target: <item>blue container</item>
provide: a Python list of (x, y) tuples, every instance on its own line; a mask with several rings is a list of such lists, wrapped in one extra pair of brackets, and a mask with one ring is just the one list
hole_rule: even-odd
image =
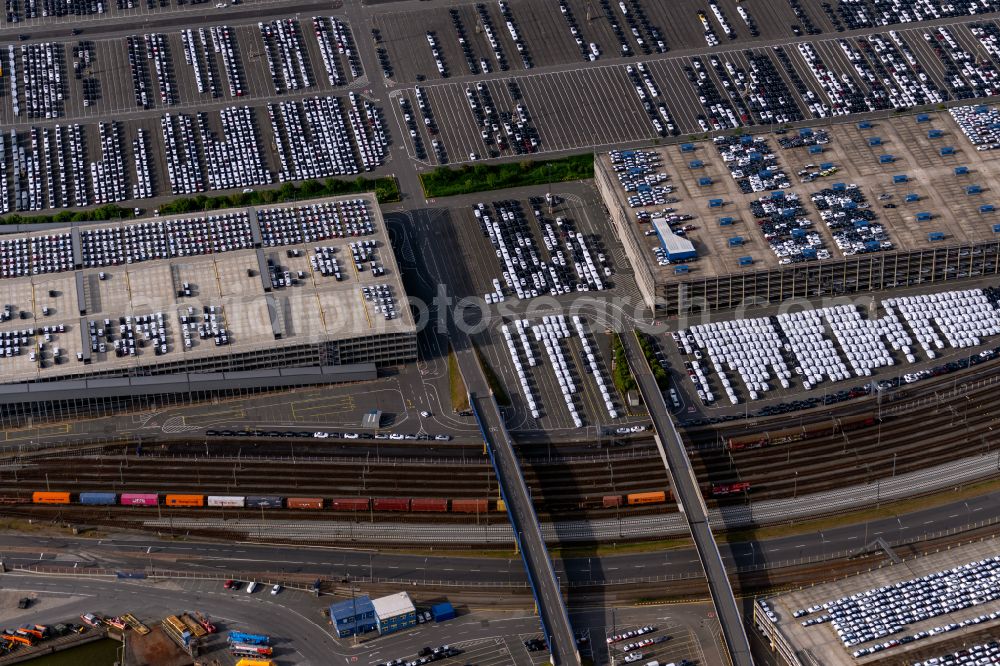
[(890, 154), (884, 154), (879, 156), (879, 164), (886, 164), (893, 163), (895, 160), (894, 156)]
[(930, 118), (928, 114), (918, 114), (916, 117), (916, 122), (919, 123), (927, 122), (931, 119)]
[(821, 170), (825, 170), (833, 168), (834, 164), (831, 162), (825, 162), (820, 164), (820, 168)]
[(781, 191), (776, 191), (771, 193), (770, 198), (773, 200), (785, 200), (785, 192)]
[(689, 271), (689, 266), (685, 264), (683, 265), (679, 265), (674, 267), (674, 274), (687, 274)]
[(431, 607), (431, 612), (435, 622), (441, 622), (455, 618), (456, 614), (452, 605), (448, 602), (442, 602)]
[(799, 136), (804, 138), (805, 137), (809, 137), (813, 135), (813, 130), (810, 128), (803, 128), (799, 130)]
[(955, 167), (954, 172), (955, 175), (965, 175), (969, 173), (968, 167), (966, 166), (958, 166), (960, 167)]
[(738, 262), (740, 266), (749, 266), (753, 264), (753, 257), (749, 256), (738, 257)]
[(814, 146), (810, 146), (808, 150), (809, 154), (820, 154), (824, 151), (823, 150), (822, 146), (818, 145), (812, 145)]
[(832, 184), (831, 189), (836, 192), (841, 192), (846, 190), (846, 184), (842, 182), (837, 182)]
[(743, 242), (743, 238), (739, 236), (735, 236), (737, 237), (732, 237), (728, 239), (728, 245), (731, 247), (735, 247), (742, 246)]
[(939, 152), (941, 156), (945, 156), (954, 155), (955, 151), (954, 147), (946, 146), (941, 148)]
[(728, 226), (732, 225), (734, 221), (732, 217), (721, 217), (720, 219), (719, 217), (719, 222), (720, 226)]
[(966, 193), (969, 195), (978, 194), (982, 192), (981, 186), (977, 185), (970, 185), (965, 188)]
[(940, 241), (944, 240), (945, 236), (943, 232), (932, 232), (928, 234), (928, 241)]
[(928, 131), (927, 135), (929, 139), (940, 138), (943, 134), (942, 130), (936, 129), (932, 129)]
[(717, 198), (713, 198), (708, 201), (709, 208), (713, 208), (722, 207), (723, 203), (723, 199)]
[(993, 204), (984, 204), (979, 207), (979, 213), (985, 213), (994, 212), (995, 208)]
[(869, 129), (873, 126), (872, 125), (869, 121), (862, 121), (857, 124), (857, 128), (860, 129)]
[(880, 137), (870, 137), (868, 140), (868, 145), (871, 147), (879, 146), (882, 145), (882, 141)]
[(803, 238), (807, 236), (805, 229), (797, 228), (791, 230), (791, 236), (794, 238)]
[(931, 213), (926, 211), (922, 212), (918, 212), (916, 215), (916, 221), (928, 221), (932, 219)]
[(86, 492), (84, 493), (80, 493), (79, 498), (81, 504), (88, 505), (115, 505), (117, 502), (117, 493), (95, 492)]
[(704, 166), (703, 161), (699, 160), (693, 160), (689, 162), (689, 168), (694, 169), (702, 168)]
[(917, 202), (920, 200), (920, 196), (915, 193), (910, 193), (905, 196), (904, 200), (906, 203)]
[(908, 182), (908, 176), (904, 174), (893, 175), (893, 183), (904, 183)]
[(702, 177), (698, 179), (698, 185), (701, 186), (707, 186), (711, 185), (713, 181), (710, 177)]
[(695, 145), (692, 143), (685, 143), (681, 144), (680, 148), (682, 152), (693, 152), (695, 149)]
[(802, 257), (809, 259), (815, 259), (817, 256), (817, 251), (813, 248), (804, 248), (802, 251)]

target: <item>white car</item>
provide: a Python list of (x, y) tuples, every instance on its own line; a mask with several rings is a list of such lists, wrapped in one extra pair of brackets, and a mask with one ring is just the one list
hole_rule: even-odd
[(275, 584), (271, 589), (271, 595), (276, 595), (282, 590), (282, 586), (279, 584)]
[(640, 652), (634, 652), (627, 654), (624, 658), (624, 663), (632, 663), (641, 660), (644, 655)]
[(315, 432), (313, 435), (314, 438), (324, 439), (329, 438), (329, 433), (325, 432)]
[(421, 411), (420, 414), (420, 416), (424, 418), (428, 418), (431, 417), (431, 413), (427, 411)]
[(400, 440), (404, 439), (404, 435), (403, 435), (399, 433), (391, 433), (388, 437), (392, 440)]
[(451, 435), (445, 434), (438, 434), (440, 435), (435, 435), (434, 439), (440, 441), (450, 441), (451, 439)]
[(343, 437), (346, 439), (358, 439), (359, 435), (356, 433), (344, 433)]

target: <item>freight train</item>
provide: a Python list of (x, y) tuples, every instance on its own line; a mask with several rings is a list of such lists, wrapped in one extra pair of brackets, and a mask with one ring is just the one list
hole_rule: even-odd
[[(353, 511), (442, 513), (460, 513), (471, 514), (506, 510), (504, 500), (428, 498), (377, 498), (361, 497), (339, 498), (307, 497), (289, 497), (274, 495), (251, 495), (245, 496), (185, 494), (83, 492), (79, 493), (59, 492), (33, 492), (30, 498), (17, 496), (0, 496), (0, 504), (14, 505), (19, 504), (152, 507), (161, 506), (182, 508), (287, 509)], [(582, 508), (613, 508), (625, 505), (662, 504), (674, 498), (670, 490), (614, 495), (585, 499), (580, 503)]]
[(844, 417), (824, 422), (728, 438), (727, 443), (727, 448), (732, 451), (761, 448), (780, 445), (792, 442), (827, 436), (841, 432), (848, 432), (874, 426), (879, 422), (875, 414), (864, 414)]

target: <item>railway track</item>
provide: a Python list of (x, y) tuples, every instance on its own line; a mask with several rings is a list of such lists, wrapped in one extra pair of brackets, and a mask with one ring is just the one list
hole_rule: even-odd
[[(139, 456), (131, 445), (90, 446), (80, 453), (68, 451), (41, 452), (8, 459), (0, 471), (0, 497), (28, 499), (34, 490), (195, 493), (229, 495), (270, 494), (329, 497), (439, 497), (460, 499), (495, 499), (499, 494), (492, 470), (476, 447), (442, 447), (423, 456), (380, 454), (374, 458), (335, 452), (313, 442), (234, 441), (230, 438), (216, 442), (180, 440), (148, 444)], [(724, 444), (728, 436), (752, 431), (734, 424), (687, 430), (684, 435), (693, 465), (707, 497), (711, 484), (746, 481), (755, 502), (837, 490), (849, 483), (864, 483), (999, 449), (1000, 442), (993, 439), (1000, 399), (991, 383), (977, 385), (965, 376), (961, 392), (953, 375), (945, 383), (929, 384), (916, 391), (911, 387), (886, 398), (882, 422), (844, 433), (831, 426), (826, 434), (760, 448), (729, 451)], [(676, 512), (674, 502), (603, 509), (602, 496), (664, 490), (667, 484), (660, 459), (649, 438), (639, 438), (600, 456), (583, 452), (588, 443), (560, 445), (555, 458), (525, 454), (523, 470), (542, 519), (549, 521), (636, 517)], [(16, 514), (56, 520), (146, 520), (155, 508), (17, 507)], [(831, 424), (846, 414), (873, 413), (874, 399), (862, 399), (825, 412), (759, 420), (755, 432), (784, 429), (798, 422), (805, 430), (818, 423)], [(419, 522), (470, 522), (479, 516), (443, 514), (409, 514), (367, 511), (368, 521)], [(256, 510), (170, 508), (172, 517), (255, 518)], [(309, 520), (342, 519), (345, 515), (269, 509), (267, 515), (279, 519)], [(949, 383), (955, 391), (934, 410), (924, 409), (928, 396), (940, 395)], [(742, 495), (727, 499), (708, 499), (713, 506), (747, 501)], [(506, 520), (490, 503), (493, 522)], [(979, 366), (977, 376), (988, 376), (989, 370)], [(223, 456), (204, 455), (223, 448)], [(2, 507), (1, 512), (12, 515), (13, 507)]]

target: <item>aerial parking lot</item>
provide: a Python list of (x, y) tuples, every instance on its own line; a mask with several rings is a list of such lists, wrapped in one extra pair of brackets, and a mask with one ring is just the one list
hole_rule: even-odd
[[(888, 111), (1000, 93), (997, 41), (1000, 35), (995, 24), (973, 17), (961, 17), (946, 25), (930, 28), (880, 26), (882, 30), (843, 38), (828, 29), (806, 41), (780, 43), (765, 47), (723, 37), (718, 47), (700, 56), (634, 52), (639, 61), (628, 65), (606, 65), (588, 58), (547, 67), (542, 71), (493, 68), (483, 82), (501, 114), (520, 103), (529, 109), (538, 144), (530, 152), (557, 151), (614, 145), (694, 133), (836, 117), (856, 113)], [(397, 74), (392, 81), (404, 84), (391, 94), (413, 99), (412, 80), (430, 80), (418, 84), (434, 114), (432, 136), (420, 136), (425, 151), (410, 149), (411, 157), (432, 164), (464, 162), (509, 155), (468, 102), (467, 92), (483, 74), (481, 64), (456, 74), (464, 79), (454, 83), (434, 81), (435, 76)], [(458, 18), (470, 56), (461, 51), (457, 38), (445, 40), (437, 29), (431, 33), (432, 47), (425, 36), (414, 36), (418, 54), (425, 50), (430, 64), (437, 67), (432, 51), (438, 51), (440, 62), (490, 62), (474, 50), (477, 34), (470, 34), (467, 20)], [(380, 29), (381, 48), (390, 53), (389, 28)], [(599, 20), (576, 29), (582, 32), (606, 23)], [(546, 49), (556, 49), (559, 39), (543, 41)], [(571, 6), (562, 20), (576, 22)], [(446, 53), (451, 40), (458, 53)], [(380, 20), (395, 21), (391, 12)], [(517, 2), (508, 5), (516, 15)]]

